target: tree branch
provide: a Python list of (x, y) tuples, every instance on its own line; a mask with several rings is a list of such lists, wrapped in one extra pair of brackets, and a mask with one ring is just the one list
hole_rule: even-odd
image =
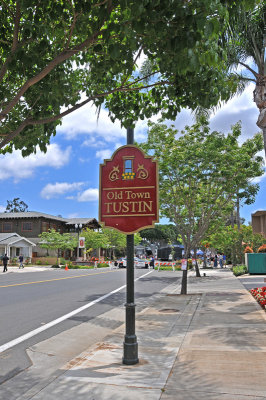
[(10, 14), (11, 15), (15, 18), (15, 14), (13, 13), (12, 8), (9, 7), (4, 0), (1, 0), (1, 2), (3, 5), (7, 10)]
[(156, 86), (168, 83), (168, 81), (162, 81), (151, 85), (134, 88), (120, 87), (114, 89), (103, 93), (92, 96), (91, 97), (63, 112), (54, 116), (49, 117), (38, 120), (27, 119), (21, 123), (21, 125), (15, 130), (8, 134), (0, 134), (0, 137), (5, 135), (5, 139), (0, 142), (0, 148), (2, 148), (6, 145), (18, 135), (26, 126), (33, 125), (40, 125), (50, 123), (62, 118), (66, 116), (80, 108), (90, 102), (98, 98), (104, 97), (110, 94), (121, 91), (124, 92), (130, 92), (136, 90), (141, 90), (145, 88)]
[(16, 3), (16, 15), (14, 19), (14, 31), (13, 42), (11, 50), (11, 54), (12, 53), (16, 50), (18, 43), (18, 39), (19, 29), (20, 19), (21, 17), (20, 4), (18, 0)]
[(70, 42), (73, 35), (73, 32), (76, 25), (78, 15), (80, 14), (78, 13), (77, 12), (76, 14), (75, 9), (71, 1), (69, 0), (68, 1), (72, 9), (73, 15), (73, 21), (70, 27), (69, 33), (66, 45), (64, 47), (65, 51), (69, 46)]
[(19, 101), (19, 100), (25, 93), (30, 87), (37, 83), (45, 77), (58, 65), (70, 58), (74, 55), (87, 48), (91, 45), (102, 32), (101, 28), (91, 36), (81, 43), (73, 47), (73, 49), (69, 49), (62, 52), (49, 62), (45, 68), (38, 74), (27, 81), (25, 83), (20, 89), (15, 97), (9, 102), (5, 108), (0, 114), (0, 120), (2, 120), (12, 109)]
[(2, 67), (0, 71), (0, 81), (2, 80), (5, 75), (7, 71), (8, 64), (11, 60), (12, 57), (16, 50), (18, 45), (18, 41), (19, 27), (21, 14), (20, 10), (20, 6), (19, 1), (17, 1), (16, 6), (16, 14), (14, 17), (14, 29), (13, 40), (11, 49), (11, 53), (7, 58)]
[(240, 61), (239, 60), (239, 64), (243, 66), (249, 70), (256, 78), (259, 78), (260, 74), (259, 74), (246, 64)]

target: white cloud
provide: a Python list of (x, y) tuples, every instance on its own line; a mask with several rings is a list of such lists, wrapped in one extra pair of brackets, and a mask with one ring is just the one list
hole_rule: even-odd
[(4, 155), (0, 155), (0, 180), (5, 180), (10, 178), (14, 178), (15, 183), (16, 182), (22, 179), (28, 178), (34, 175), (35, 169), (41, 167), (47, 167), (60, 168), (68, 163), (71, 151), (70, 145), (66, 150), (62, 150), (58, 144), (52, 144), (47, 147), (47, 152), (43, 153), (39, 151), (35, 154), (31, 154), (30, 156), (23, 158), (20, 151), (14, 151), (13, 153)]
[(260, 131), (256, 124), (257, 119), (259, 114), (256, 105), (253, 101), (253, 95), (254, 85), (250, 84), (244, 91), (241, 96), (235, 96), (225, 104), (212, 115), (210, 119), (210, 126), (212, 130), (216, 130), (224, 132), (228, 132), (231, 130), (231, 126), (239, 121), (243, 122), (242, 123), (242, 132), (244, 139), (252, 137), (256, 133)]
[(112, 151), (108, 149), (103, 149), (105, 150), (100, 150), (96, 152), (96, 157), (102, 159), (100, 160), (106, 159), (110, 159), (112, 154)]
[(96, 140), (96, 137), (89, 137), (89, 138), (85, 140), (82, 144), (82, 146), (87, 147), (100, 147), (106, 144), (106, 142), (100, 140)]
[(53, 198), (58, 197), (63, 194), (75, 191), (82, 189), (80, 188), (85, 184), (82, 182), (78, 182), (70, 183), (64, 182), (60, 183), (56, 182), (57, 183), (53, 184), (50, 183), (45, 186), (40, 193), (42, 198), (49, 199)]
[[(231, 126), (240, 121), (242, 122), (242, 134), (239, 140), (240, 144), (249, 138), (253, 138), (254, 134), (260, 131), (256, 123), (258, 116), (258, 110), (253, 100), (254, 85), (251, 83), (244, 91), (241, 95), (234, 97), (226, 103), (222, 104), (221, 108), (217, 108), (215, 112), (212, 113), (210, 117), (210, 127), (211, 131), (216, 130), (220, 132), (227, 133), (231, 131)], [(187, 125), (191, 125), (195, 123), (195, 118), (190, 109), (183, 109), (177, 116), (176, 121), (167, 121), (167, 126), (172, 124), (180, 131)]]
[(5, 206), (1, 206), (0, 204), (0, 212), (4, 212), (6, 209), (6, 207)]
[[(140, 69), (143, 63), (147, 58), (147, 57), (142, 50), (139, 56), (136, 61), (137, 70), (141, 70)], [(136, 54), (137, 56), (137, 53)]]
[(259, 183), (266, 178), (266, 172), (264, 172), (264, 174), (262, 176), (254, 178), (253, 180), (252, 178), (252, 183)]
[[(62, 124), (57, 129), (57, 133), (65, 136), (65, 139), (72, 140), (78, 136), (86, 136), (82, 146), (95, 147), (101, 148), (105, 143), (109, 144), (120, 140), (124, 146), (126, 143), (126, 129), (121, 127), (121, 123), (117, 120), (113, 124), (108, 115), (108, 110), (102, 108), (97, 122), (97, 116), (96, 107), (92, 105), (92, 106), (87, 105), (70, 114), (62, 119)], [(147, 131), (147, 121), (139, 121), (136, 125), (134, 132), (136, 141), (143, 141), (146, 137), (144, 133)]]
[(79, 217), (79, 214), (77, 213), (72, 213), (68, 215), (67, 218), (72, 219), (70, 218), (75, 218)]
[(92, 143), (97, 143), (96, 137), (103, 138), (110, 143), (114, 137), (118, 138), (126, 136), (126, 131), (121, 129), (119, 121), (112, 123), (108, 115), (108, 110), (102, 109), (100, 113), (100, 117), (97, 122), (97, 111), (95, 106), (86, 105), (80, 109), (63, 118), (62, 125), (57, 128), (57, 132), (64, 135), (68, 139), (72, 139), (79, 135), (87, 135), (93, 137), (90, 139)]
[(97, 201), (99, 197), (99, 193), (98, 189), (90, 188), (83, 192), (78, 194), (77, 198), (78, 202), (84, 202)]

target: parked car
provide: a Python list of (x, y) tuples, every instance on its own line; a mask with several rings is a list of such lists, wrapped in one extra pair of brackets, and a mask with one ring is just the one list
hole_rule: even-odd
[(135, 268), (148, 268), (149, 264), (149, 260), (145, 259), (140, 259), (136, 257), (135, 256), (134, 261)]
[[(134, 257), (134, 264), (135, 268), (148, 268), (149, 264), (149, 260), (145, 259), (140, 259), (136, 257)], [(121, 268), (126, 268), (127, 266), (127, 259), (125, 257), (118, 259), (118, 267)]]
[(120, 258), (118, 261), (117, 259), (118, 263), (118, 267), (121, 268), (126, 268), (127, 264), (127, 262), (126, 258)]

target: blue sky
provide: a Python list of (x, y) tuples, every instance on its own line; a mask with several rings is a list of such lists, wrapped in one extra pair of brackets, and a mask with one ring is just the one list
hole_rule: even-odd
[[(86, 105), (83, 109), (79, 110), (63, 119), (62, 125), (58, 128), (56, 137), (53, 138), (46, 154), (38, 153), (23, 159), (18, 151), (12, 154), (0, 155), (0, 181), (1, 187), (0, 212), (4, 211), (8, 200), (18, 197), (29, 205), (29, 211), (38, 211), (65, 217), (93, 217), (98, 218), (98, 199), (99, 165), (105, 158), (109, 158), (116, 148), (126, 144), (126, 130), (120, 128), (119, 122), (113, 124), (108, 117), (108, 112), (102, 109), (98, 123), (95, 108)], [(256, 125), (258, 110), (252, 100), (253, 85), (251, 84), (242, 95), (231, 100), (211, 116), (211, 129), (226, 132), (230, 131), (230, 126), (241, 120), (242, 122), (242, 133), (241, 142), (260, 130)], [(251, 220), (251, 213), (259, 209), (266, 209), (265, 199), (266, 195), (266, 174), (259, 180), (260, 190), (253, 205), (242, 207), (241, 216), (245, 218), (246, 223)], [(193, 118), (189, 110), (183, 110), (178, 116), (174, 124), (180, 131), (185, 125), (193, 124)], [(147, 121), (140, 121), (135, 130), (135, 141), (145, 141), (147, 129)]]

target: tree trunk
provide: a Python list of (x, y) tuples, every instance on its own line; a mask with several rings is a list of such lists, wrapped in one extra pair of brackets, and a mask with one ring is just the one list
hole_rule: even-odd
[(203, 267), (206, 268), (207, 266), (207, 262), (206, 259), (207, 261), (206, 251), (205, 249), (204, 254)]
[(254, 92), (253, 91), (254, 97), (254, 101), (256, 104), (259, 110), (259, 116), (257, 122), (257, 126), (261, 129), (263, 134), (264, 143), (265, 157), (266, 155), (266, 75), (265, 77), (266, 71), (266, 65), (264, 62), (264, 76), (259, 76), (259, 78), (257, 78), (256, 86)]
[[(231, 250), (231, 261), (232, 265), (236, 265), (236, 260), (235, 249), (234, 245), (232, 245)], [(234, 227), (234, 211), (232, 211), (231, 214), (231, 225), (233, 229)]]
[[(181, 294), (187, 294), (187, 269), (185, 270), (183, 270), (181, 286)], [(190, 254), (190, 250), (189, 253), (187, 249), (185, 249), (184, 259), (188, 260), (188, 255)]]
[(238, 231), (240, 231), (240, 203), (239, 196), (237, 196), (236, 205), (236, 219)]
[(194, 250), (194, 255), (196, 264), (195, 265), (196, 277), (201, 277), (200, 270), (199, 272), (199, 267), (197, 261), (197, 253), (195, 248)]
[(181, 294), (187, 294), (187, 270), (183, 270), (182, 278), (181, 287)]
[(263, 136), (264, 144), (265, 156), (266, 158), (266, 126), (262, 128)]

